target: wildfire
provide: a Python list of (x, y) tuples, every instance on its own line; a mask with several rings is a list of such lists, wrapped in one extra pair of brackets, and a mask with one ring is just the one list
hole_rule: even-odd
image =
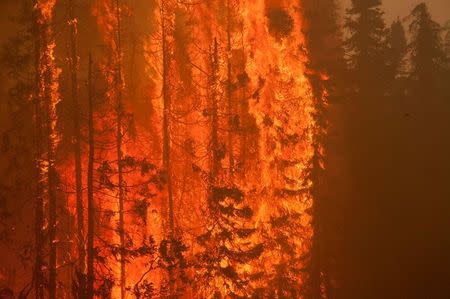
[[(302, 13), (297, 3), (286, 0), (219, 0), (200, 2), (150, 1), (145, 14), (127, 1), (107, 0), (94, 3), (92, 9), (104, 47), (101, 58), (96, 61), (104, 99), (97, 104), (94, 118), (97, 150), (95, 156), (95, 218), (96, 276), (95, 287), (98, 293), (107, 292), (114, 298), (149, 298), (156, 294), (189, 298), (241, 295), (249, 295), (239, 287), (245, 285), (254, 290), (262, 289), (282, 278), (277, 270), (291, 259), (285, 275), (300, 286), (292, 291), (300, 295), (301, 283), (306, 281), (306, 274), (293, 275), (304, 269), (313, 234), (310, 211), (313, 200), (310, 190), (313, 184), (308, 174), (314, 154), (315, 108), (306, 68), (307, 58), (305, 42), (302, 32)], [(55, 108), (58, 98), (58, 71), (54, 65), (53, 50), (55, 44), (49, 41), (44, 52), (42, 71), (49, 71), (51, 79), (51, 135), (56, 146), (55, 124), (56, 120)], [(143, 77), (139, 92), (146, 106), (138, 101), (134, 74), (128, 64), (135, 59), (134, 49), (141, 50)], [(138, 37), (132, 47), (128, 37), (131, 19), (149, 23), (150, 29)], [(42, 24), (50, 22), (55, 1), (39, 1)], [(216, 248), (217, 263), (202, 269), (199, 263), (206, 256), (208, 245)], [(200, 275), (207, 276), (212, 272), (218, 275), (197, 289), (184, 282)], [(71, 161), (59, 167), (67, 185), (73, 185)], [(290, 234), (295, 236), (290, 244), (283, 245), (276, 242)], [(219, 229), (226, 230), (237, 239), (221, 239), (225, 233)], [(235, 284), (228, 282), (234, 275), (245, 278)], [(239, 261), (230, 252), (247, 256)], [(82, 162), (87, 162), (87, 150), (83, 150)], [(136, 122), (135, 115), (146, 115)], [(276, 292), (280, 297), (284, 291), (280, 288)], [(289, 252), (284, 252), (283, 246), (289, 246)], [(221, 277), (220, 272), (231, 271)]]

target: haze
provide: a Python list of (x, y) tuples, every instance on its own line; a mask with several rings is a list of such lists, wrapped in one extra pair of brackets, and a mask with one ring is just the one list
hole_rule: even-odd
[[(403, 18), (407, 16), (418, 3), (425, 2), (428, 6), (434, 19), (438, 22), (442, 24), (450, 19), (450, 0), (388, 0), (384, 0), (383, 3), (385, 10), (387, 22), (391, 21), (398, 17)], [(347, 6), (352, 0), (344, 0)]]

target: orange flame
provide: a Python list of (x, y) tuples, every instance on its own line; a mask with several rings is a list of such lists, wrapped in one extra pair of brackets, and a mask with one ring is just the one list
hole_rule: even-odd
[[(314, 143), (317, 126), (314, 119), (315, 107), (306, 67), (307, 59), (305, 40), (302, 34), (302, 17), (298, 2), (286, 0), (217, 0), (198, 3), (181, 3), (160, 0), (156, 3), (167, 7), (164, 17), (166, 21), (170, 79), (169, 80), (172, 103), (170, 114), (171, 149), (176, 232), (183, 235), (191, 259), (198, 250), (195, 237), (204, 232), (208, 223), (206, 207), (208, 174), (211, 170), (210, 147), (211, 92), (208, 88), (211, 75), (211, 56), (216, 39), (218, 44), (218, 76), (215, 88), (221, 105), (218, 110), (220, 142), (225, 144), (226, 135), (231, 131), (235, 139), (245, 140), (222, 147), (224, 158), (220, 161), (219, 180), (225, 185), (235, 185), (244, 191), (248, 202), (256, 212), (253, 226), (259, 229), (281, 210), (301, 215), (296, 230), (303, 235), (295, 240), (300, 255), (308, 253), (312, 236), (311, 217), (308, 213), (314, 199), (309, 191), (312, 185), (307, 173), (314, 155)], [(150, 123), (137, 125), (137, 136), (127, 139), (123, 148), (124, 156), (133, 155), (148, 158), (161, 168), (161, 145), (156, 145), (162, 138), (162, 119), (164, 114), (161, 95), (162, 85), (162, 56), (161, 30), (155, 28), (150, 35), (143, 37), (142, 46), (144, 52), (147, 84), (145, 94), (155, 109)], [(133, 74), (123, 74), (123, 78), (117, 78), (116, 67), (126, 59), (117, 46), (117, 23), (114, 0), (96, 1), (92, 11), (108, 53), (100, 63), (107, 85), (106, 97), (110, 106), (114, 103), (116, 80), (121, 80), (125, 115), (137, 112), (128, 96), (126, 83)], [(152, 235), (157, 243), (163, 239), (167, 219), (163, 202), (166, 190), (154, 190), (156, 195), (146, 216), (149, 220), (144, 224), (130, 214), (125, 217), (126, 230), (138, 243), (145, 235)], [(118, 220), (116, 191), (108, 191), (95, 195), (100, 209), (112, 211), (111, 218), (99, 220), (113, 227)], [(267, 272), (281, 258), (276, 249), (263, 254), (257, 265), (248, 264), (238, 270), (242, 273), (252, 273), (261, 265)], [(127, 287), (133, 287), (147, 270), (149, 260), (137, 259), (127, 266)], [(110, 107), (96, 113), (104, 115), (97, 122), (98, 130), (105, 131), (115, 122), (111, 116), (115, 112)], [(229, 176), (230, 163), (225, 157), (239, 153), (252, 163), (238, 161), (236, 168), (241, 175)], [(48, 21), (55, 1), (41, 1), (42, 19)], [(105, 230), (98, 232), (109, 242), (119, 244), (118, 233)], [(157, 289), (164, 280), (164, 271), (155, 271), (149, 274)], [(160, 26), (156, 20), (161, 19), (159, 6), (146, 13), (156, 27)], [(97, 154), (97, 159), (115, 161), (114, 152), (104, 150)], [(121, 264), (111, 257), (109, 263), (118, 279)], [(141, 183), (139, 176), (128, 175), (126, 184), (137, 185)], [(203, 290), (188, 289), (186, 298), (197, 298)], [(254, 158), (247, 148), (250, 138), (255, 142)], [(105, 143), (112, 142), (114, 137), (112, 132), (101, 137)], [(223, 8), (226, 1), (232, 8), (227, 20)], [(113, 289), (113, 298), (120, 298), (120, 288), (116, 285)], [(50, 45), (47, 50), (52, 62), (54, 45)], [(226, 96), (231, 98), (232, 108), (227, 111)], [(224, 283), (218, 279), (210, 284), (220, 287)], [(52, 88), (56, 101), (58, 84)], [(123, 12), (135, 13), (122, 5)], [(182, 31), (183, 26), (188, 26), (190, 34)], [(127, 203), (124, 210), (132, 210), (132, 205)], [(53, 74), (55, 83), (58, 73), (55, 68)], [(232, 70), (228, 74), (227, 63)], [(263, 237), (256, 235), (253, 241)], [(227, 46), (228, 34), (231, 40)]]

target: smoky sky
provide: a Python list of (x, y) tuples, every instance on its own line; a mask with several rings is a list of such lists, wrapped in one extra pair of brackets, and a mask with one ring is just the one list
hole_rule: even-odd
[[(415, 6), (420, 3), (423, 2), (427, 4), (434, 20), (442, 24), (443, 24), (450, 19), (450, 0), (383, 0), (383, 6), (386, 16), (386, 21), (390, 22), (394, 20), (398, 17), (401, 19), (407, 17)], [(351, 0), (344, 0), (345, 5), (348, 6)]]
[(389, 0), (385, 1), (386, 13), (389, 18), (403, 17), (406, 11), (411, 11), (413, 7), (421, 2), (425, 2), (428, 6), (433, 17), (437, 22), (443, 23), (450, 19), (450, 0), (430, 0), (426, 1), (414, 0)]
[[(398, 17), (403, 18), (407, 16), (411, 12), (415, 5), (424, 2), (428, 5), (434, 19), (442, 24), (450, 20), (450, 0), (383, 0), (383, 5), (386, 15), (387, 21), (390, 22)], [(15, 0), (0, 0), (0, 19), (6, 19), (10, 14), (10, 7), (14, 5)], [(338, 2), (342, 1), (342, 6), (348, 6), (351, 0), (338, 0)]]

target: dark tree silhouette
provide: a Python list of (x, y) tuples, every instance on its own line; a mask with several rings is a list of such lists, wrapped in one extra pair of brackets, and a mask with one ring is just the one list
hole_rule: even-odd
[(384, 70), (385, 72), (386, 44), (385, 38), (386, 30), (381, 7), (381, 0), (352, 0), (352, 7), (347, 12), (345, 27), (348, 30), (349, 34), (345, 44), (347, 51), (349, 66), (352, 72), (352, 78), (356, 86), (357, 91), (362, 98), (376, 98), (383, 95), (383, 87), (385, 83)]
[(406, 56), (408, 47), (405, 29), (400, 19), (398, 19), (392, 23), (388, 35), (388, 47), (387, 58), (389, 77), (388, 86), (388, 90), (394, 101), (399, 101), (400, 98), (404, 97), (405, 89), (406, 63)]
[(407, 52), (407, 42), (405, 30), (400, 20), (398, 19), (392, 23), (388, 37), (388, 43), (389, 49), (388, 51), (389, 55), (388, 59), (390, 67), (392, 74), (392, 78), (402, 74), (405, 70), (405, 56)]
[[(302, 265), (307, 257), (297, 254), (299, 240), (289, 237), (293, 234), (301, 234), (301, 225), (299, 222), (301, 215), (297, 213), (292, 213), (288, 211), (279, 211), (278, 216), (271, 218), (267, 226), (263, 231), (263, 237), (265, 250), (273, 250), (276, 254), (276, 261), (270, 271), (266, 273), (267, 284), (265, 288), (264, 298), (278, 298), (282, 299), (297, 298), (304, 296), (308, 298), (322, 298), (320, 288), (320, 276), (318, 282), (319, 291), (314, 290), (314, 283), (301, 284), (296, 278), (300, 273), (309, 270)], [(317, 279), (311, 276), (310, 280)]]
[(327, 104), (334, 105), (342, 98), (342, 89), (344, 77), (344, 51), (342, 43), (341, 30), (338, 24), (337, 2), (333, 0), (318, 1), (312, 0), (305, 0), (303, 4), (306, 24), (304, 32), (309, 53), (309, 67), (311, 71), (308, 76), (313, 88), (316, 112), (314, 116), (317, 126), (314, 144), (314, 157), (309, 170), (309, 177), (313, 184), (311, 191), (315, 199), (312, 207), (314, 236), (312, 241), (310, 265), (309, 269), (310, 275), (307, 289), (305, 293), (312, 298), (321, 298), (323, 291), (327, 296), (332, 296), (332, 290), (329, 282), (332, 275), (330, 272), (331, 262), (333, 258), (329, 249), (334, 223), (331, 211), (333, 203), (330, 199), (336, 195), (327, 194), (326, 190), (336, 190), (338, 186), (332, 186), (326, 168), (333, 163), (327, 160), (328, 153), (331, 149), (329, 140), (328, 131), (331, 127), (329, 121), (330, 115)]
[(249, 206), (245, 205), (243, 192), (236, 188), (226, 188), (214, 187), (211, 192), (208, 201), (208, 206), (211, 220), (208, 228), (206, 232), (197, 238), (198, 244), (202, 247), (202, 251), (197, 255), (197, 278), (198, 286), (201, 290), (205, 289), (208, 293), (203, 295), (207, 297), (222, 298), (227, 296), (247, 298), (251, 296), (253, 292), (250, 282), (252, 281), (252, 274), (242, 269), (244, 265), (256, 260), (261, 255), (263, 248), (262, 244), (255, 244), (250, 240), (251, 236), (255, 234), (256, 230), (248, 225), (253, 216), (253, 212)]
[(92, 58), (90, 53), (89, 57), (88, 68), (88, 80), (87, 84), (88, 94), (88, 132), (89, 154), (87, 172), (87, 246), (86, 250), (87, 254), (86, 272), (86, 299), (92, 299), (94, 296), (94, 282), (95, 278), (94, 269), (95, 247), (94, 243), (95, 225), (95, 212), (96, 210), (94, 198), (94, 159), (95, 155), (94, 122), (93, 84), (92, 81)]
[(441, 34), (441, 26), (432, 19), (427, 6), (424, 2), (414, 8), (410, 16), (412, 19), (409, 29), (412, 37), (411, 43), (409, 44), (411, 57), (411, 69), (412, 90), (420, 97), (424, 99), (429, 95), (431, 90), (435, 90), (438, 86), (445, 56), (442, 43)]

